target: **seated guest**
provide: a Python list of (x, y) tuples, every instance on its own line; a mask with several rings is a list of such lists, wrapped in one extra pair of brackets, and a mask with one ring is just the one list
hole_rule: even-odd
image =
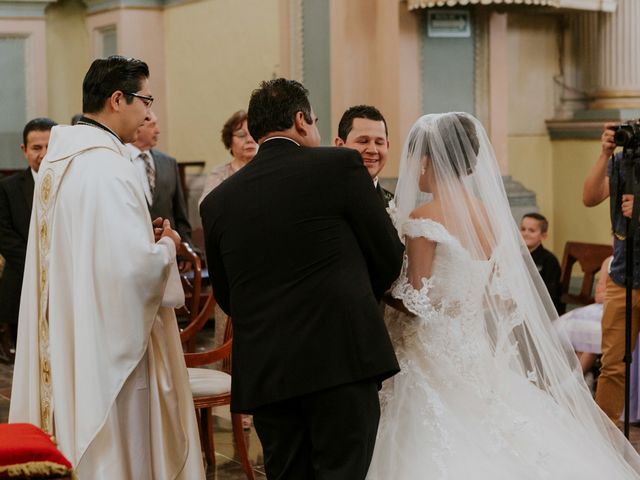
[(150, 116), (138, 129), (137, 140), (133, 143), (127, 145), (130, 151), (133, 162), (142, 183), (152, 220), (159, 217), (169, 220), (172, 228), (176, 230), (180, 236), (181, 240), (191, 244), (191, 227), (188, 219), (185, 200), (180, 180), (176, 159), (154, 149), (158, 141), (159, 129), (157, 125), (157, 117), (154, 112), (150, 112)]
[(221, 132), (221, 138), (225, 147), (231, 154), (232, 160), (226, 164), (215, 167), (208, 175), (205, 184), (199, 203), (214, 189), (221, 183), (235, 173), (253, 159), (257, 152), (257, 144), (248, 131), (247, 120), (247, 114), (244, 110), (239, 110), (232, 115), (225, 123)]
[(34, 182), (42, 160), (47, 151), (51, 128), (57, 124), (48, 118), (36, 118), (26, 124), (23, 131), (23, 142), (20, 146), (29, 168), (0, 181), (0, 253), (5, 259), (6, 263), (0, 281), (0, 356), (6, 361), (12, 361), (15, 354), (15, 341), (28, 235), (33, 200)]
[(595, 303), (574, 309), (561, 316), (557, 323), (557, 327), (561, 329), (566, 333), (574, 348), (579, 359), (584, 374), (590, 371), (596, 359), (597, 355), (601, 353), (602, 330), (601, 326), (604, 298), (605, 300), (606, 282), (609, 277), (608, 270), (612, 257), (608, 257), (602, 264), (595, 291)]
[(560, 280), (561, 270), (560, 265), (556, 257), (542, 246), (542, 241), (546, 239), (548, 234), (548, 220), (543, 215), (534, 212), (526, 214), (522, 217), (520, 228), (521, 234), (536, 266), (545, 284), (551, 298), (557, 310), (560, 305)]
[[(603, 261), (595, 290), (595, 303), (574, 309), (561, 316), (555, 324), (557, 328), (565, 333), (576, 351), (587, 384), (593, 389), (594, 379), (591, 371), (598, 355), (602, 353), (602, 324), (603, 304), (605, 299), (606, 285), (609, 278), (609, 265), (613, 257), (609, 257)], [(631, 367), (630, 398), (630, 421), (634, 423), (640, 421), (640, 353), (637, 345), (633, 355)]]
[(386, 164), (389, 146), (387, 124), (381, 112), (376, 107), (365, 105), (352, 106), (345, 111), (339, 123), (338, 135), (334, 140), (335, 146), (355, 149), (359, 152), (379, 194), (387, 207), (393, 197), (392, 193), (383, 188), (379, 183), (378, 176)]

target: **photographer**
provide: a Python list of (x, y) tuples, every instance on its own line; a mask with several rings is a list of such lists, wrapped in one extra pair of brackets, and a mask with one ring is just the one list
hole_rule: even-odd
[[(612, 421), (619, 425), (624, 406), (625, 366), (624, 362), (625, 344), (625, 255), (625, 240), (618, 235), (614, 235), (613, 246), (613, 259), (609, 267), (610, 277), (607, 281), (602, 322), (602, 366), (596, 392), (596, 402)], [(602, 147), (599, 158), (589, 173), (584, 183), (583, 194), (583, 204), (589, 208), (598, 205), (610, 196), (610, 176), (618, 174), (620, 191), (624, 191), (624, 170), (620, 168), (622, 161), (622, 152), (612, 156), (617, 145), (614, 136), (618, 123), (606, 123), (601, 137)], [(634, 237), (634, 267), (632, 284), (633, 288), (631, 350), (635, 349), (640, 326), (640, 234)], [(633, 204), (633, 195), (622, 195), (619, 208), (612, 209), (612, 231), (617, 232), (625, 232), (625, 217), (630, 218)], [(611, 198), (611, 203), (619, 200)]]

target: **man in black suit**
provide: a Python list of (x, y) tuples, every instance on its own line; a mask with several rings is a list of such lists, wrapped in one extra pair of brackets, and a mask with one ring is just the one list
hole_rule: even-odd
[(379, 182), (378, 176), (386, 164), (389, 147), (387, 124), (382, 114), (377, 108), (367, 105), (359, 105), (351, 107), (345, 111), (339, 123), (338, 135), (334, 140), (334, 144), (339, 147), (345, 147), (355, 149), (361, 154), (363, 162), (373, 180), (376, 190), (386, 206), (393, 197), (392, 193), (382, 187)]
[(176, 159), (154, 148), (158, 141), (159, 129), (157, 125), (157, 117), (154, 112), (150, 112), (150, 116), (138, 130), (137, 142), (128, 145), (132, 155), (132, 159), (142, 183), (152, 220), (158, 218), (169, 219), (172, 228), (178, 232), (182, 240), (191, 243), (191, 227), (188, 219), (185, 200), (180, 180)]
[(23, 130), (23, 142), (20, 146), (29, 166), (23, 171), (0, 180), (0, 254), (4, 257), (6, 262), (0, 282), (0, 355), (4, 360), (13, 361), (21, 291), (33, 198), (35, 176), (38, 171), (41, 162), (47, 151), (51, 128), (57, 124), (48, 118), (36, 118), (27, 123)]
[(271, 479), (359, 480), (365, 477), (372, 455), (379, 417), (378, 386), (382, 380), (395, 374), (399, 369), (377, 302), (400, 272), (403, 248), (357, 152), (341, 148), (318, 148), (320, 137), (305, 87), (292, 80), (279, 79), (265, 82), (252, 94), (248, 111), (250, 133), (261, 145), (254, 160), (211, 192), (200, 205), (207, 258), (214, 291), (220, 307), (233, 317), (233, 342), (232, 411), (253, 413), (255, 427), (263, 446), (267, 476)]

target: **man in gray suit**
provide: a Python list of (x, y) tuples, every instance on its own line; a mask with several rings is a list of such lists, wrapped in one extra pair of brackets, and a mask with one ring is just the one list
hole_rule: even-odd
[(164, 153), (154, 149), (158, 141), (159, 129), (157, 125), (157, 117), (154, 112), (150, 112), (150, 116), (138, 129), (138, 135), (135, 143), (127, 145), (131, 153), (132, 159), (142, 183), (152, 220), (159, 217), (169, 219), (172, 227), (178, 232), (182, 240), (191, 244), (191, 227), (188, 219), (185, 200), (180, 181), (176, 159)]

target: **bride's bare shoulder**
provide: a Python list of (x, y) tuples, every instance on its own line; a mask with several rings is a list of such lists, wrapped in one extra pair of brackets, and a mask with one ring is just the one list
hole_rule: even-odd
[(421, 205), (415, 209), (410, 213), (410, 218), (415, 219), (430, 219), (435, 221), (440, 222), (442, 218), (441, 211), (438, 204), (434, 201)]

